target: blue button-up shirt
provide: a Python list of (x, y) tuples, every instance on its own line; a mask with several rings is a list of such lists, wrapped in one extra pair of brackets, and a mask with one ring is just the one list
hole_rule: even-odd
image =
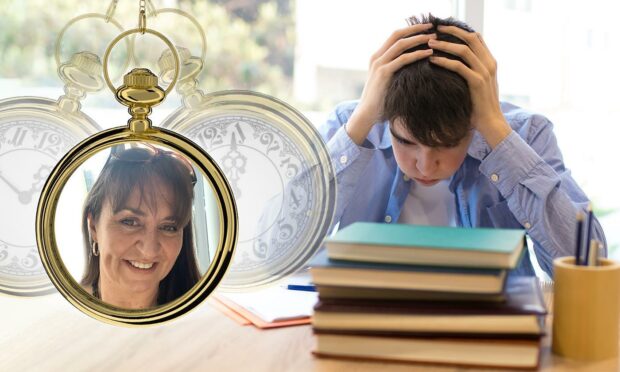
[[(493, 151), (480, 134), (476, 131), (464, 162), (451, 178), (449, 187), (454, 196), (457, 226), (469, 227), (523, 228), (533, 241), (535, 254), (542, 269), (553, 278), (553, 258), (574, 255), (576, 239), (576, 216), (578, 210), (586, 211), (588, 199), (565, 167), (550, 121), (543, 116), (530, 113), (514, 105), (502, 103), (501, 108), (507, 121), (513, 130)], [(336, 174), (337, 184), (337, 202), (333, 226), (337, 224), (341, 228), (357, 221), (396, 223), (410, 188), (411, 181), (400, 170), (394, 156), (388, 122), (374, 124), (364, 144), (357, 146), (346, 133), (345, 126), (357, 105), (357, 100), (339, 104), (319, 130), (328, 146)], [(524, 275), (535, 275), (527, 252), (514, 273)], [(604, 233), (595, 217), (592, 226), (592, 238), (600, 240), (606, 245)]]

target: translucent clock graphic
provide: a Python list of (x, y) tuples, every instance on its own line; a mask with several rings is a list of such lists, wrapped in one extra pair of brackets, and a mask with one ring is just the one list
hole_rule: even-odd
[[(100, 129), (95, 122), (79, 111), (79, 100), (84, 94), (84, 87), (79, 80), (71, 80), (73, 76), (67, 75), (66, 94), (57, 101), (34, 97), (22, 97), (0, 101), (0, 196), (3, 205), (0, 218), (0, 291), (12, 294), (29, 295), (45, 294), (53, 289), (39, 260), (33, 228), (38, 198), (43, 185), (53, 167), (66, 151), (81, 140)], [(78, 58), (91, 58), (83, 55)], [(73, 65), (69, 68), (81, 68)], [(96, 63), (93, 59), (89, 63)]]
[[(106, 19), (105, 15), (92, 13), (72, 19), (59, 34), (56, 47), (56, 57), (59, 77), (64, 83), (64, 94), (56, 100), (42, 97), (16, 97), (0, 100), (0, 292), (11, 295), (26, 296), (43, 295), (55, 291), (39, 259), (34, 231), (37, 203), (43, 186), (52, 169), (67, 150), (88, 136), (100, 130), (96, 122), (81, 111), (80, 101), (89, 93), (101, 90), (104, 86), (101, 61), (96, 54), (86, 51), (75, 53), (63, 64), (60, 60), (60, 41), (66, 29), (77, 21), (89, 18)], [(118, 22), (111, 18), (110, 23), (122, 30)]]

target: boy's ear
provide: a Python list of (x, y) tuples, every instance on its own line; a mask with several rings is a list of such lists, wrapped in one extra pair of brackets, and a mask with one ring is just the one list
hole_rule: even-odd
[(97, 241), (96, 228), (94, 219), (91, 213), (90, 212), (87, 216), (87, 220), (89, 232), (91, 237), (92, 241)]

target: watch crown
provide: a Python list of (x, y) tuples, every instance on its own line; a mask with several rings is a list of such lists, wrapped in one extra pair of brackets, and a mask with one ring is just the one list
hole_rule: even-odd
[[(175, 62), (173, 54), (170, 50), (166, 50), (161, 56), (158, 61), (158, 66), (161, 71), (166, 71), (175, 69)], [(191, 58), (191, 53), (189, 49), (180, 46), (176, 46), (177, 51), (179, 55), (180, 62), (183, 64), (186, 61)]]
[(150, 70), (142, 68), (135, 68), (129, 73), (124, 76), (124, 85), (128, 87), (137, 88), (149, 88), (156, 87), (158, 83), (158, 77), (151, 72)]
[(90, 75), (96, 76), (100, 76), (102, 73), (102, 65), (100, 60), (98, 56), (92, 53), (83, 51), (85, 52), (81, 52), (73, 54), (70, 63), (79, 69)]

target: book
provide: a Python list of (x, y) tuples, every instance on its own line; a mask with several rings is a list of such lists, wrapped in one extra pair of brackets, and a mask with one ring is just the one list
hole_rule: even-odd
[(408, 300), (431, 301), (489, 301), (500, 302), (505, 300), (505, 296), (503, 292), (490, 294), (470, 293), (444, 292), (416, 290), (373, 288), (367, 288), (343, 286), (323, 285), (316, 285), (315, 288), (321, 299), (358, 299), (381, 300)]
[(513, 336), (524, 335), (541, 335), (544, 331), (544, 321), (547, 311), (536, 277), (510, 277), (507, 282), (505, 291), (507, 299), (503, 302), (465, 301), (458, 302), (440, 301), (382, 301), (358, 299), (321, 299), (314, 308), (313, 325), (316, 330), (336, 330), (371, 334), (397, 334), (420, 335), (446, 334), (455, 335), (472, 334), (492, 336), (500, 334)]
[(525, 242), (523, 230), (514, 229), (468, 228), (433, 226), (423, 226), (404, 224), (393, 224), (356, 222), (338, 231), (332, 236), (325, 239), (325, 244), (330, 258), (344, 260), (423, 265), (510, 269), (515, 267), (522, 254)]
[(388, 361), (394, 361), (484, 367), (532, 369), (538, 366), (540, 359), (540, 338), (532, 339), (493, 339), (471, 338), (426, 338), (347, 335), (315, 332), (316, 344), (314, 354), (320, 357), (333, 357)]
[(315, 285), (325, 285), (370, 288), (418, 290), (452, 292), (477, 293), (498, 294), (502, 292), (506, 276), (506, 271), (499, 269), (483, 269), (402, 265), (362, 262), (354, 262), (328, 259), (326, 250), (322, 250), (310, 262), (310, 272)]
[(240, 325), (245, 326), (253, 324), (252, 322), (238, 312), (232, 309), (230, 306), (226, 305), (217, 299), (217, 295), (214, 294), (207, 299), (207, 302), (213, 307), (218, 310), (229, 318), (235, 322)]

